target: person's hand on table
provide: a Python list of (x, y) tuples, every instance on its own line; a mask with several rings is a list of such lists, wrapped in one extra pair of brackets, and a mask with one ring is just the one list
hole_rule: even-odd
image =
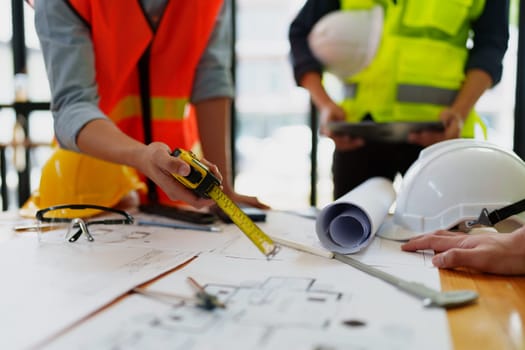
[(436, 232), (419, 236), (411, 239), (400, 247), (405, 251), (413, 251), (429, 249), (434, 250), (436, 254), (431, 261), (437, 268), (470, 268), (482, 272), (506, 275), (518, 275), (525, 274), (525, 226), (510, 233), (488, 233), (468, 234), (441, 230)]
[(249, 196), (240, 194), (232, 190), (230, 185), (224, 185), (224, 193), (234, 202), (238, 205), (252, 207), (264, 210), (270, 209), (270, 206), (260, 202), (258, 198), (254, 196)]
[(442, 110), (439, 117), (444, 126), (444, 131), (426, 130), (410, 133), (408, 137), (408, 142), (411, 143), (418, 144), (425, 147), (436, 143), (442, 141), (456, 138), (460, 138), (463, 127), (463, 119), (459, 113), (449, 108)]
[(320, 133), (325, 136), (329, 137), (333, 140), (335, 144), (335, 148), (339, 151), (348, 151), (356, 149), (364, 145), (364, 141), (362, 138), (358, 138), (352, 137), (348, 135), (339, 134), (331, 132), (328, 127), (328, 123), (336, 121), (344, 121), (346, 117), (345, 111), (339, 106), (332, 102), (330, 102), (320, 108)]
[[(269, 206), (259, 201), (257, 197), (253, 196), (249, 196), (240, 194), (232, 190), (232, 187), (228, 184), (224, 184), (223, 189), (224, 193), (236, 204), (240, 207), (248, 207), (257, 208), (263, 210), (267, 210), (271, 209)], [(222, 209), (216, 204), (210, 208), (211, 212), (216, 214), (220, 218), (224, 221), (229, 222), (224, 216)]]
[[(181, 200), (196, 208), (201, 208), (213, 205), (213, 200), (199, 197), (191, 190), (187, 188), (172, 176), (172, 174), (178, 174), (186, 177), (190, 172), (190, 167), (187, 163), (180, 159), (171, 155), (171, 151), (168, 145), (158, 142), (153, 142), (145, 147), (143, 152), (138, 154), (139, 160), (137, 168), (141, 172), (163, 189), (170, 199), (175, 200)], [(204, 159), (199, 160), (206, 165), (217, 178), (222, 181), (222, 176), (215, 165)]]

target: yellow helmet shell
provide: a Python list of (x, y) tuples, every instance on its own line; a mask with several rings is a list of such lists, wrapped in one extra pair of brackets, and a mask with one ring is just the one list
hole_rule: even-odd
[[(146, 191), (146, 186), (139, 178), (135, 170), (129, 167), (105, 161), (83, 154), (63, 149), (57, 149), (43, 166), (39, 188), (22, 207), (21, 214), (25, 216), (34, 216), (36, 210), (47, 207), (66, 204), (91, 204), (109, 207), (113, 207), (126, 195), (133, 190)], [(79, 216), (86, 217), (94, 215), (99, 211), (86, 209)]]

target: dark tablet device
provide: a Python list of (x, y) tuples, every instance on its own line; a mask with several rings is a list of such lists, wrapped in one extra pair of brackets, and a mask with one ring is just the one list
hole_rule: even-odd
[(440, 122), (403, 122), (377, 123), (370, 121), (364, 121), (359, 123), (337, 122), (332, 122), (328, 124), (329, 130), (337, 134), (348, 135), (354, 137), (359, 137), (369, 141), (392, 142), (406, 142), (406, 141), (410, 132), (433, 131), (443, 131), (445, 126)]
[(201, 212), (175, 207), (168, 206), (156, 203), (150, 204), (144, 204), (139, 206), (139, 210), (145, 213), (157, 215), (173, 219), (199, 224), (210, 224), (214, 222), (218, 219), (216, 215), (212, 213)]

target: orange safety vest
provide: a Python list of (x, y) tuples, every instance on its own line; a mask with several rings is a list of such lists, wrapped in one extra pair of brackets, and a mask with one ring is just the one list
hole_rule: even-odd
[[(121, 0), (68, 0), (72, 7), (89, 27), (94, 47), (96, 75), (98, 87), (100, 109), (115, 122), (122, 131), (134, 139), (147, 143), (154, 141), (166, 143), (172, 149), (179, 147), (190, 150), (197, 154), (201, 153), (195, 110), (189, 101), (197, 65), (205, 49), (214, 26), (223, 1), (215, 0), (168, 1), (156, 31), (151, 27), (139, 1)], [(161, 189), (157, 188), (159, 202), (170, 203), (169, 199)], [(148, 69), (138, 68), (145, 58)], [(145, 134), (144, 126), (151, 128)], [(149, 113), (150, 122), (144, 120)]]

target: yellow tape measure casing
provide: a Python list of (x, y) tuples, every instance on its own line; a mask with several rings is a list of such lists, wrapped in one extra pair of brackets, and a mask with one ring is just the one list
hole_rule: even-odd
[(200, 162), (193, 153), (179, 148), (178, 148), (173, 151), (172, 155), (181, 159), (190, 165), (190, 174), (186, 176), (176, 174), (172, 174), (176, 179), (188, 188), (194, 190), (200, 197), (209, 198), (208, 192), (215, 186), (220, 186), (220, 180), (212, 174), (207, 166)]
[(216, 203), (241, 230), (258, 248), (261, 252), (269, 258), (273, 257), (279, 251), (279, 246), (274, 243), (272, 239), (268, 236), (220, 189), (220, 181), (210, 172), (209, 168), (199, 161), (197, 159), (193, 153), (177, 148), (171, 155), (178, 157), (190, 165), (191, 170), (189, 175), (183, 176), (176, 174), (172, 174), (176, 179), (188, 188), (193, 190), (201, 197), (213, 199)]

